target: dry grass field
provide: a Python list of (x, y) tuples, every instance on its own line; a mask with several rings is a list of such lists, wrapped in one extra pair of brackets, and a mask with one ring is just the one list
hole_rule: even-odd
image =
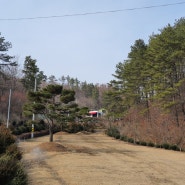
[(36, 138), (20, 142), (19, 145), (24, 152), (23, 159), (24, 163), (25, 163), (29, 178), (29, 185), (185, 185), (185, 153), (178, 152), (133, 145), (108, 137), (102, 131), (90, 134), (86, 133), (70, 134), (61, 132), (54, 135), (54, 143), (48, 143), (49, 137), (45, 136), (40, 138)]

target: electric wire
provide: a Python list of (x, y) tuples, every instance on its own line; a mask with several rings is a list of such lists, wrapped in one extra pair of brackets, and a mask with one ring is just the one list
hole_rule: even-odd
[(104, 11), (89, 12), (83, 13), (66, 14), (62, 15), (56, 15), (46, 16), (32, 17), (28, 17), (12, 18), (0, 18), (0, 21), (16, 21), (27, 20), (44, 19), (60, 18), (69, 17), (84, 16), (93, 15), (102, 14), (115, 13), (128, 11), (132, 11), (145, 9), (149, 9), (163, 7), (179, 5), (185, 4), (185, 1), (182, 2), (172, 3), (158, 5), (154, 5), (141, 7), (132, 8), (120, 9)]

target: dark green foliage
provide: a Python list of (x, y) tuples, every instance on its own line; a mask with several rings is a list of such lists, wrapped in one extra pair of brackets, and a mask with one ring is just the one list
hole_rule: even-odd
[(126, 136), (121, 136), (120, 139), (126, 142), (128, 141), (128, 137)]
[(19, 135), (25, 133), (31, 132), (32, 128), (32, 124), (34, 124), (34, 129), (35, 131), (39, 131), (47, 129), (46, 123), (42, 120), (37, 120), (39, 121), (22, 121), (18, 123), (17, 124), (14, 120), (14, 124), (11, 126), (12, 134), (17, 135)]
[[(139, 39), (140, 40), (136, 40), (134, 45), (132, 46), (131, 47), (131, 51), (128, 55), (128, 60), (124, 61), (124, 63), (119, 62), (116, 66), (115, 76), (114, 74), (113, 76), (118, 80), (112, 80), (110, 83), (111, 87), (113, 87), (116, 92), (114, 92), (114, 94), (119, 93), (120, 97), (124, 97), (121, 101), (126, 111), (130, 106), (141, 103), (141, 101), (147, 100), (147, 82), (148, 76), (146, 70), (146, 56), (147, 46), (144, 42), (143, 40)], [(113, 102), (118, 103), (120, 104), (120, 100), (116, 101)], [(117, 108), (115, 111), (118, 112)], [(110, 93), (110, 98), (112, 97)]]
[(29, 127), (30, 129), (33, 123), (34, 125), (34, 131), (39, 131), (48, 129), (47, 126), (47, 125), (43, 120), (39, 120), (37, 121), (32, 121), (27, 123), (27, 126), (29, 123)]
[(73, 90), (69, 90), (63, 89), (63, 86), (55, 84), (50, 84), (43, 89), (37, 92), (32, 92), (28, 93), (28, 97), (29, 101), (24, 107), (24, 113), (26, 116), (30, 116), (30, 113), (40, 114), (46, 121), (49, 130), (50, 136), (50, 140), (52, 143), (53, 139), (53, 134), (55, 125), (60, 125), (60, 129), (61, 128), (66, 125), (67, 122), (73, 122), (75, 121), (76, 113), (79, 109), (77, 104), (73, 102), (75, 99), (75, 93)]
[(21, 80), (21, 81), (23, 85), (27, 91), (37, 91), (37, 90), (39, 86), (43, 80), (46, 80), (46, 75), (44, 75), (43, 71), (39, 71), (39, 69), (36, 64), (37, 61), (31, 58), (31, 56), (27, 56), (25, 59), (24, 64), (24, 69), (22, 71), (24, 75), (24, 76)]
[(3, 184), (8, 184), (9, 181), (13, 179), (13, 177), (17, 176), (16, 175), (17, 167), (17, 161), (9, 155), (2, 155), (0, 158), (0, 182)]
[(90, 83), (89, 85), (87, 82), (83, 82), (81, 85), (81, 87), (86, 97), (93, 97), (94, 94), (95, 96), (95, 88), (94, 84)]
[(71, 90), (64, 89), (62, 92), (61, 99), (60, 97), (61, 101), (62, 102), (66, 104), (70, 102), (75, 100), (75, 92)]
[(89, 115), (89, 108), (87, 107), (83, 107), (79, 109), (78, 113), (78, 117), (81, 118)]
[[(44, 136), (49, 134), (49, 131), (47, 130), (42, 130), (40, 131), (35, 131), (34, 133), (34, 137), (39, 137)], [(31, 137), (31, 132), (27, 133), (24, 133), (17, 136), (18, 139), (30, 139)], [(56, 130), (58, 129), (54, 129), (53, 133), (54, 133), (61, 130), (62, 129), (58, 130), (60, 129)]]
[(112, 120), (114, 120), (118, 118), (122, 117), (127, 108), (127, 106), (123, 104), (122, 93), (120, 91), (110, 90), (112, 91), (107, 91), (109, 92), (104, 93), (103, 98), (103, 106), (106, 107), (107, 113), (108, 111), (107, 117)]
[(111, 137), (113, 137), (117, 139), (120, 139), (120, 133), (118, 129), (114, 126), (115, 127), (110, 127), (106, 130), (106, 134)]
[(0, 159), (0, 179), (1, 185), (27, 185), (27, 175), (25, 173), (21, 163), (10, 156), (5, 154), (6, 155), (1, 156)]
[(67, 131), (70, 133), (76, 133), (82, 131), (84, 131), (84, 128), (82, 124), (76, 123), (70, 123), (69, 125), (68, 123)]
[(156, 144), (155, 147), (158, 148), (162, 148), (161, 144)]
[(97, 119), (89, 117), (83, 117), (79, 119), (77, 120), (79, 121), (73, 122), (69, 122), (67, 125), (65, 130), (70, 133), (76, 133), (82, 131), (90, 132), (94, 132), (96, 124), (98, 121)]
[(145, 146), (147, 146), (147, 143), (144, 141), (140, 141), (140, 145)]
[(166, 143), (164, 143), (163, 145), (162, 143), (162, 148), (166, 149), (170, 149), (170, 144)]
[(175, 151), (180, 151), (179, 147), (176, 145), (172, 145), (168, 148)]
[(53, 95), (51, 96), (59, 95), (63, 92), (62, 89), (63, 91), (63, 86), (55, 84), (50, 84), (45, 88), (43, 89), (43, 93), (44, 92), (47, 94)]
[(0, 52), (3, 52), (1, 53), (0, 54), (0, 64), (1, 68), (0, 69), (5, 66), (9, 65), (10, 66), (16, 66), (17, 64), (16, 62), (12, 60), (14, 57), (10, 56), (7, 54), (6, 53), (12, 46), (10, 42), (5, 41), (5, 38), (3, 37), (1, 37), (1, 32), (0, 34)]
[(146, 145), (150, 147), (155, 147), (155, 144), (151, 142), (150, 142)]
[(128, 138), (128, 142), (133, 143), (134, 143), (134, 139), (132, 138)]

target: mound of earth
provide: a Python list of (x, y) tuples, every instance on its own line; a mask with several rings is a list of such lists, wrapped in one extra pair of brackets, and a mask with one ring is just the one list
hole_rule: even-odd
[(67, 152), (68, 150), (66, 147), (58, 143), (54, 142), (44, 142), (43, 144), (42, 142), (39, 146), (39, 148), (43, 150), (43, 151), (52, 152), (52, 151), (59, 152)]
[(81, 153), (94, 154), (94, 152), (90, 150), (90, 149), (86, 147), (82, 147), (70, 145), (64, 146), (59, 143), (55, 142), (43, 142), (45, 143), (41, 143), (41, 144), (37, 146), (43, 151), (52, 152), (66, 152)]

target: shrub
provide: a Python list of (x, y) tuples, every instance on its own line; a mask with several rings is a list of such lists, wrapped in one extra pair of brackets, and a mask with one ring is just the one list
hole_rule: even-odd
[(134, 139), (133, 138), (129, 138), (128, 141), (128, 142), (133, 143), (134, 143)]
[(14, 143), (15, 144), (11, 144), (11, 145), (7, 147), (6, 152), (6, 154), (17, 160), (21, 160), (22, 156), (22, 152), (18, 149), (17, 145)]
[(170, 148), (171, 150), (180, 151), (180, 148), (176, 145), (171, 145)]
[(128, 137), (126, 136), (121, 136), (120, 139), (124, 141), (128, 141)]
[(28, 184), (28, 180), (27, 175), (24, 170), (22, 163), (18, 162), (20, 163), (17, 163), (17, 169), (16, 174), (10, 183), (10, 185), (27, 185)]
[(12, 123), (12, 127), (13, 125), (15, 128), (16, 124), (16, 121), (13, 121)]
[(147, 146), (147, 143), (144, 141), (140, 141), (140, 145), (145, 146)]
[(35, 125), (38, 125), (38, 131), (43, 130), (47, 129), (46, 128), (46, 125), (44, 121), (45, 120), (41, 120)]
[(23, 125), (27, 122), (22, 120), (18, 122), (18, 126), (19, 126)]
[(17, 128), (13, 130), (12, 133), (12, 134), (16, 135), (20, 135), (21, 133), (21, 131)]
[(120, 134), (116, 134), (114, 137), (114, 138), (119, 139), (120, 139)]
[(29, 121), (21, 121), (17, 124), (16, 124), (13, 122), (11, 126), (12, 133), (15, 135), (22, 135), (22, 134), (31, 132), (32, 128), (32, 124), (34, 124), (34, 131), (39, 131), (48, 129), (47, 128), (45, 122), (42, 120), (36, 121), (32, 121), (33, 120)]
[(119, 130), (115, 127), (110, 127), (106, 130), (106, 134), (111, 137), (113, 137), (117, 139), (120, 139), (120, 134)]
[(15, 143), (15, 138), (11, 133), (9, 129), (8, 129), (4, 126), (0, 126), (0, 154), (5, 153), (7, 147), (12, 144)]
[(26, 133), (27, 131), (27, 127), (23, 125), (19, 127), (18, 126), (18, 130), (21, 132), (19, 133)]
[(155, 145), (154, 143), (150, 142), (147, 144), (147, 146), (152, 147), (156, 146)]
[(71, 133), (76, 133), (82, 131), (83, 131), (83, 127), (82, 124), (76, 123), (69, 123), (67, 129), (68, 132)]
[(70, 133), (76, 133), (81, 131), (94, 132), (94, 129), (95, 127), (93, 123), (77, 123), (71, 122), (73, 123), (68, 123), (67, 128), (66, 126), (65, 131), (69, 132)]
[(162, 146), (162, 148), (166, 149), (170, 149), (170, 145), (168, 143), (164, 143)]
[(17, 161), (12, 158), (10, 157), (12, 156), (6, 155), (5, 154), (1, 156), (0, 159), (0, 180), (1, 184), (8, 184), (9, 180), (10, 182), (16, 174), (17, 168)]
[(0, 157), (0, 179), (1, 185), (27, 185), (27, 176), (24, 171), (23, 168), (22, 164), (17, 160), (16, 160), (9, 155), (5, 154)]
[(162, 148), (161, 144), (156, 144), (156, 146), (154, 147), (158, 148)]
[(49, 130), (43, 130), (41, 131), (37, 132), (39, 131), (34, 132), (34, 137), (39, 137), (44, 136), (49, 134)]
[(83, 123), (83, 130), (89, 132), (94, 132), (95, 128), (95, 124), (93, 123)]

